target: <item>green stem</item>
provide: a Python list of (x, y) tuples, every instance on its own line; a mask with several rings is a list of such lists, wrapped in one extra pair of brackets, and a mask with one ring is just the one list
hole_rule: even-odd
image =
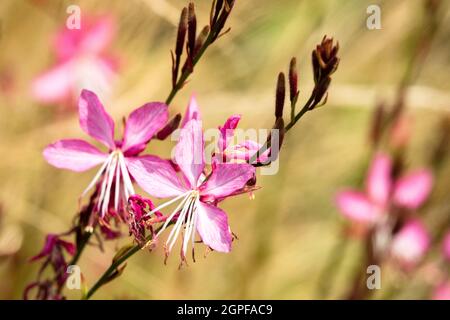
[[(286, 125), (284, 129), (286, 134), (304, 115), (305, 113), (313, 109), (315, 105), (312, 104), (314, 100), (315, 96), (314, 90), (309, 99), (302, 108), (297, 115), (293, 116), (291, 116), (291, 121)], [(262, 147), (250, 158), (249, 163), (252, 164), (256, 162), (258, 155), (260, 155), (270, 148), (270, 141), (266, 141)], [(294, 103), (291, 107), (291, 112), (296, 109), (295, 108), (295, 104)]]
[(193, 68), (197, 63), (205, 52), (208, 47), (214, 42), (214, 31), (211, 31), (203, 44), (195, 55), (193, 59), (193, 65), (192, 69), (186, 68), (185, 68), (180, 77), (173, 88), (172, 89), (169, 94), (165, 101), (165, 102), (168, 106), (172, 101), (175, 96), (178, 92), (183, 86), (187, 79), (192, 73), (193, 72)]
[(101, 287), (105, 284), (112, 273), (122, 264), (133, 255), (141, 249), (141, 245), (135, 245), (135, 246), (131, 248), (123, 255), (118, 259), (113, 262), (110, 266), (97, 281), (91, 288), (83, 298), (83, 299), (87, 300), (88, 299)]
[(69, 263), (69, 265), (76, 265), (84, 249), (89, 241), (89, 240), (93, 233), (91, 232), (85, 232), (83, 236), (77, 249), (76, 253), (72, 259)]
[[(109, 278), (118, 268), (121, 265), (136, 253), (140, 251), (142, 247), (140, 244), (136, 244), (136, 245), (132, 247), (125, 253), (119, 258), (113, 261), (109, 267), (91, 288), (83, 298), (85, 300), (89, 299), (97, 290), (109, 281)], [(146, 237), (146, 242), (153, 240), (153, 234), (158, 234), (161, 229), (162, 229), (163, 225), (162, 225), (153, 232), (153, 233)], [(170, 221), (169, 225), (173, 223)]]

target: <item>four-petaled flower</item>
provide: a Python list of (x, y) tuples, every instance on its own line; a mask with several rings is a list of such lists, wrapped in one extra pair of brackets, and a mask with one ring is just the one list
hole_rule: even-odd
[[(226, 162), (243, 163), (247, 162), (251, 159), (253, 155), (261, 149), (262, 145), (253, 140), (247, 139), (240, 143), (233, 145), (231, 143), (234, 137), (235, 131), (241, 118), (241, 115), (231, 115), (226, 121), (223, 126), (219, 127), (219, 137), (217, 147), (217, 151), (214, 155), (212, 161), (213, 165)], [(270, 148), (256, 158), (258, 163), (267, 163), (270, 152)]]
[(118, 67), (117, 58), (107, 54), (106, 51), (110, 44), (114, 36), (114, 20), (108, 16), (105, 16), (94, 19), (89, 17), (83, 17), (81, 29), (69, 29), (64, 26), (56, 35), (54, 42), (54, 49), (56, 56), (56, 64), (49, 70), (40, 75), (33, 81), (31, 90), (33, 96), (38, 102), (45, 103), (55, 103), (72, 104), (83, 88), (88, 88), (97, 92), (102, 96), (103, 94), (108, 95)]
[(81, 172), (89, 169), (97, 165), (102, 164), (96, 175), (82, 194), (83, 196), (101, 180), (97, 210), (103, 219), (112, 207), (115, 213), (122, 212), (130, 195), (135, 193), (132, 181), (128, 171), (129, 161), (136, 158), (145, 148), (156, 132), (164, 126), (168, 118), (167, 106), (163, 103), (155, 102), (145, 104), (131, 113), (126, 121), (123, 138), (118, 141), (114, 141), (114, 129), (115, 123), (106, 111), (96, 95), (91, 91), (83, 90), (79, 100), (79, 119), (81, 128), (93, 138), (105, 145), (109, 149), (106, 154), (87, 142), (77, 139), (70, 139), (60, 140), (46, 147), (43, 154), (46, 160), (55, 167)]
[(171, 222), (176, 222), (168, 237), (165, 246), (167, 256), (170, 252), (184, 226), (184, 232), (181, 251), (181, 257), (184, 262), (189, 242), (194, 246), (196, 230), (205, 245), (219, 252), (229, 252), (231, 248), (232, 237), (226, 213), (216, 206), (218, 202), (232, 195), (243, 191), (248, 181), (255, 177), (255, 168), (248, 164), (218, 164), (210, 174), (205, 175), (204, 140), (201, 121), (196, 119), (191, 119), (183, 126), (175, 151), (174, 159), (180, 170), (180, 177), (170, 163), (155, 156), (147, 156), (131, 159), (128, 166), (130, 171), (140, 186), (150, 195), (160, 198), (166, 198), (173, 197), (173, 199), (159, 206), (146, 215), (149, 215), (181, 199), (181, 201), (168, 217), (155, 239), (162, 233)]
[(392, 164), (391, 160), (387, 155), (379, 153), (375, 157), (371, 165), (366, 182), (366, 193), (352, 190), (342, 191), (337, 196), (337, 204), (343, 215), (353, 221), (369, 224), (374, 224), (382, 222), (387, 216), (388, 211), (394, 206), (410, 209), (416, 209), (424, 203), (428, 196), (431, 190), (433, 182), (432, 175), (429, 170), (424, 169), (420, 169), (394, 180), (392, 177)]

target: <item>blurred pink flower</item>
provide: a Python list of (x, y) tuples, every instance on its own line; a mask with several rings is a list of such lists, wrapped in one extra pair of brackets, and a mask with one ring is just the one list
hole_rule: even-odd
[(448, 231), (444, 237), (444, 238), (442, 246), (443, 254), (446, 260), (450, 262), (450, 231)]
[(82, 17), (81, 29), (69, 29), (65, 26), (56, 34), (53, 45), (56, 57), (56, 61), (54, 66), (34, 79), (32, 83), (32, 95), (38, 102), (47, 104), (54, 103), (73, 103), (76, 98), (84, 88), (97, 92), (102, 96), (103, 94), (108, 95), (118, 67), (118, 62), (116, 58), (106, 53), (107, 50), (110, 45), (115, 33), (115, 28), (114, 21), (109, 15), (95, 19)]
[(401, 266), (408, 270), (414, 267), (424, 256), (430, 245), (430, 236), (422, 222), (417, 219), (407, 221), (405, 225), (393, 237), (391, 245), (391, 255), (395, 260), (399, 262)]
[[(136, 159), (137, 155), (143, 151), (156, 132), (164, 126), (168, 118), (167, 106), (163, 103), (157, 102), (148, 103), (133, 111), (126, 120), (124, 134), (122, 140), (114, 141), (114, 121), (106, 111), (95, 93), (83, 89), (79, 101), (79, 119), (81, 128), (93, 138), (105, 145), (108, 149), (107, 153), (102, 152), (98, 149), (84, 140), (74, 139), (68, 139), (60, 140), (46, 147), (43, 153), (46, 160), (53, 166), (78, 172), (85, 171), (97, 165), (103, 164), (82, 195), (83, 196), (100, 181), (102, 180), (98, 205), (98, 210), (104, 218), (109, 209), (113, 191), (114, 195), (114, 206), (115, 212), (122, 209), (128, 198), (135, 193), (131, 179), (128, 171), (129, 161)], [(114, 184), (114, 190), (111, 189)]]
[(365, 223), (376, 223), (386, 215), (390, 205), (411, 209), (416, 209), (424, 203), (432, 189), (433, 179), (431, 172), (426, 169), (420, 169), (410, 173), (396, 180), (392, 179), (392, 160), (386, 155), (379, 152), (374, 158), (370, 167), (366, 181), (366, 191), (362, 192), (353, 190), (346, 190), (338, 193), (336, 200), (337, 205), (344, 216), (354, 221)]
[(253, 166), (246, 164), (218, 164), (209, 176), (205, 178), (204, 140), (201, 121), (194, 118), (185, 123), (175, 150), (175, 160), (180, 170), (181, 175), (179, 177), (170, 162), (154, 156), (141, 157), (132, 159), (129, 163), (129, 170), (144, 190), (153, 196), (161, 198), (175, 197), (146, 214), (149, 215), (181, 199), (183, 199), (168, 217), (160, 232), (156, 235), (155, 241), (171, 221), (176, 221), (166, 241), (166, 256), (170, 253), (184, 225), (185, 229), (182, 242), (181, 257), (184, 262), (189, 241), (194, 248), (195, 234), (195, 229), (205, 244), (216, 251), (227, 252), (231, 250), (232, 235), (229, 227), (226, 213), (214, 205), (219, 201), (244, 189), (248, 181), (254, 177), (255, 171)]
[(30, 261), (35, 261), (44, 257), (54, 257), (56, 251), (62, 254), (63, 249), (71, 255), (75, 254), (76, 249), (75, 245), (71, 243), (61, 239), (59, 235), (53, 234), (48, 234), (46, 238), (44, 246), (40, 253), (39, 253), (31, 258), (30, 257)]
[(450, 282), (444, 282), (437, 286), (434, 291), (432, 297), (433, 300), (450, 300)]

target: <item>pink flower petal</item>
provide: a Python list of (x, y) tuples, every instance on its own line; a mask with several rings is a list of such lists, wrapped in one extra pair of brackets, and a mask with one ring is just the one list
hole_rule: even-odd
[[(227, 150), (227, 158), (232, 159), (242, 160), (249, 161), (253, 155), (261, 149), (262, 145), (252, 140), (246, 140), (242, 143), (232, 147)], [(270, 148), (264, 152), (257, 158), (257, 162), (266, 163), (268, 160), (270, 152)]]
[(188, 105), (184, 116), (181, 123), (181, 128), (183, 128), (189, 121), (193, 119), (197, 120), (201, 120), (201, 116), (198, 104), (196, 99), (196, 95), (192, 94)]
[(448, 231), (444, 238), (443, 243), (443, 248), (442, 246), (443, 252), (443, 254), (446, 259), (450, 262), (450, 231)]
[(56, 53), (59, 60), (66, 60), (72, 58), (77, 55), (84, 54), (98, 54), (105, 50), (110, 43), (115, 33), (114, 26), (114, 22), (112, 18), (107, 16), (95, 19), (83, 16), (81, 29), (69, 29), (64, 26), (58, 34), (56, 35), (54, 44)]
[(396, 204), (403, 207), (411, 209), (415, 209), (422, 205), (428, 197), (431, 191), (433, 183), (433, 178), (431, 172), (428, 170), (423, 169), (409, 174), (401, 178), (396, 182), (394, 190), (394, 194), (393, 199)]
[(81, 172), (89, 169), (105, 161), (107, 155), (85, 141), (76, 139), (64, 139), (66, 140), (61, 140), (47, 146), (44, 150), (43, 155), (47, 162), (58, 168), (67, 169), (78, 172)]
[(81, 93), (78, 106), (79, 106), (79, 119), (81, 128), (88, 134), (104, 144), (111, 149), (115, 149), (114, 136), (114, 121), (105, 110), (98, 98), (96, 94), (88, 90), (84, 89)]
[(71, 61), (59, 64), (48, 71), (42, 74), (33, 80), (31, 90), (32, 95), (38, 102), (48, 104), (61, 102), (71, 97), (72, 92), (74, 85), (73, 63)]
[(172, 197), (177, 196), (187, 191), (187, 188), (184, 187), (177, 175), (170, 162), (159, 158), (155, 156), (143, 156), (139, 157), (127, 157), (125, 160), (129, 171), (139, 186), (150, 195), (161, 198)]
[(228, 223), (228, 219), (226, 213), (220, 209), (214, 206), (201, 202), (200, 201), (197, 210), (197, 220), (196, 227), (204, 244), (219, 252), (230, 252), (231, 248), (232, 237)]
[(86, 53), (98, 54), (105, 50), (110, 44), (114, 36), (115, 32), (115, 27), (113, 18), (110, 16), (102, 16), (104, 17), (98, 18), (89, 25), (87, 29), (84, 33), (82, 41), (81, 46), (82, 51)]
[(225, 124), (221, 127), (219, 127), (220, 134), (218, 144), (219, 152), (223, 152), (227, 147), (229, 144), (230, 140), (234, 135), (234, 129), (236, 129), (241, 117), (240, 115), (232, 115), (226, 120)]
[(202, 187), (201, 195), (206, 195), (213, 196), (216, 198), (223, 198), (243, 188), (249, 180), (253, 178), (255, 174), (255, 169), (252, 165), (246, 164), (218, 164), (207, 181)]
[(430, 237), (423, 223), (419, 220), (411, 220), (406, 223), (394, 237), (391, 246), (391, 255), (404, 265), (403, 266), (408, 268), (413, 267), (422, 259), (429, 247), (430, 243)]
[(201, 123), (199, 120), (192, 119), (181, 130), (180, 136), (175, 151), (175, 162), (180, 168), (189, 183), (191, 188), (197, 187), (198, 180), (205, 166), (204, 151), (204, 141)]
[(168, 117), (167, 105), (159, 102), (151, 102), (153, 103), (148, 103), (137, 109), (132, 112), (126, 122), (124, 137), (122, 148), (124, 152), (130, 151), (130, 149), (136, 149), (137, 153), (143, 150), (148, 142), (158, 130), (162, 128), (167, 121)]
[(368, 178), (367, 183), (367, 188), (368, 194), (370, 199), (376, 203), (381, 206), (385, 206), (388, 200), (391, 190), (391, 176), (392, 164), (390, 159), (387, 155), (381, 154), (377, 154), (374, 159), (369, 170)]
[(366, 222), (373, 223), (379, 218), (381, 213), (377, 207), (362, 193), (354, 191), (345, 191), (338, 193), (336, 200), (337, 205), (344, 216), (352, 220), (359, 222)]

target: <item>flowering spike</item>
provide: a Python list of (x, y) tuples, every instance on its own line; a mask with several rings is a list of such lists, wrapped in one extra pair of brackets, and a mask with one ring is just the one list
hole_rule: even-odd
[(315, 96), (314, 103), (315, 105), (320, 102), (327, 91), (331, 80), (330, 76), (337, 70), (339, 63), (340, 59), (337, 55), (339, 48), (339, 44), (333, 45), (333, 38), (328, 38), (324, 36), (321, 42), (312, 53), (312, 60), (313, 70), (315, 85), (315, 90), (314, 88)]
[(283, 72), (280, 72), (278, 78), (276, 92), (275, 114), (275, 118), (279, 118), (283, 116), (283, 111), (285, 99), (285, 76)]

